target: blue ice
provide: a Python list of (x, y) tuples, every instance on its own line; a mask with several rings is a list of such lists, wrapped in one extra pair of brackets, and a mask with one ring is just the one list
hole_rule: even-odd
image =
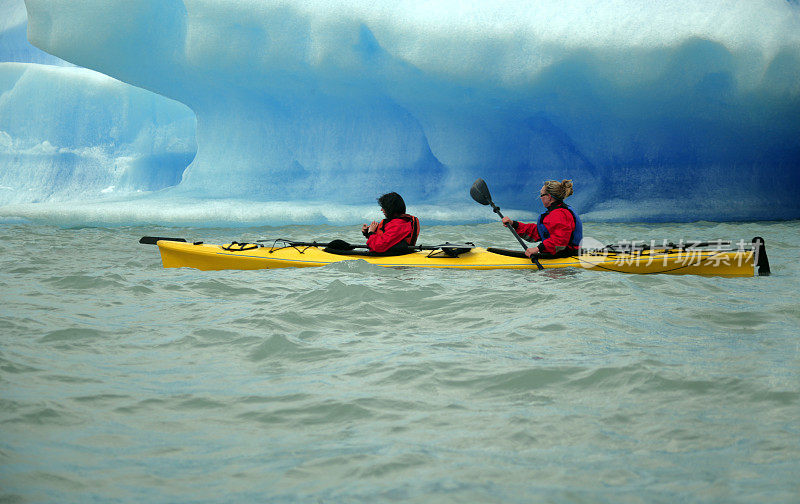
[(475, 177), (485, 178), (496, 201), (507, 207), (538, 211), (536, 194), (543, 180), (569, 178), (576, 182), (572, 202), (588, 220), (666, 221), (800, 218), (800, 6), (786, 0), (622, 2), (528, 0), (496, 2), (437, 1), (363, 2), (352, 0), (83, 0), (0, 0), (0, 81), (0, 217), (19, 216), (46, 220), (52, 213), (79, 221), (112, 214), (114, 222), (237, 221), (252, 223), (357, 222), (382, 192), (399, 191), (409, 203), (442, 221), (478, 220), (487, 213), (469, 200), (468, 189)]

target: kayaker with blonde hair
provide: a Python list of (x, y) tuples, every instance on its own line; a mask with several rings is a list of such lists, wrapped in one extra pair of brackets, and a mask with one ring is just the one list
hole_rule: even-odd
[(545, 182), (540, 191), (539, 196), (547, 211), (540, 215), (537, 223), (523, 223), (515, 221), (507, 217), (503, 217), (502, 221), (504, 225), (511, 225), (521, 237), (528, 241), (542, 241), (538, 246), (526, 249), (525, 254), (529, 256), (543, 254), (559, 257), (574, 255), (578, 253), (583, 233), (582, 224), (577, 213), (564, 203), (564, 199), (573, 194), (573, 185), (572, 180), (564, 180), (560, 182), (552, 180)]

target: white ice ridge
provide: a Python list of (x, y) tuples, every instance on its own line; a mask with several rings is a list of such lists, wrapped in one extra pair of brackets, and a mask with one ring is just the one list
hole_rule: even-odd
[[(775, 203), (775, 217), (800, 217), (800, 120), (800, 6), (787, 0), (707, 1), (502, 1), (186, 0), (26, 0), (29, 41), (51, 54), (186, 104), (197, 115), (197, 154), (173, 191), (187, 197), (366, 204), (382, 192), (397, 190), (412, 202), (439, 204), (462, 202), (474, 177), (486, 178), (498, 200), (520, 207), (536, 206), (534, 195), (544, 179), (573, 178), (576, 186), (574, 206), (599, 218), (612, 219), (641, 210), (645, 219), (753, 218), (765, 196)], [(186, 168), (164, 161), (140, 169), (144, 181), (158, 179), (161, 169), (174, 174)], [(175, 130), (175, 143), (192, 144), (191, 134)], [(114, 111), (95, 119), (113, 124), (122, 118)], [(695, 205), (668, 205), (682, 197), (703, 202)], [(111, 179), (97, 187), (121, 186)]]

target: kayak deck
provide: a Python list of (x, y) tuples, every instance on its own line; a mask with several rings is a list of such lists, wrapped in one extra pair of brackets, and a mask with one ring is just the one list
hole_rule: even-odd
[[(370, 256), (333, 254), (313, 246), (270, 247), (253, 245), (253, 248), (242, 250), (227, 250), (220, 245), (157, 240), (164, 268), (189, 267), (201, 270), (250, 270), (295, 267), (317, 267), (343, 261), (362, 260), (383, 267), (412, 267), (489, 270), (494, 269), (538, 269), (528, 258), (508, 256), (478, 247), (454, 257), (422, 251), (393, 256)], [(574, 267), (592, 270), (639, 274), (686, 274), (716, 276), (754, 276), (754, 250), (710, 250), (706, 249), (668, 250), (653, 249), (633, 252), (589, 252), (576, 256), (561, 258), (539, 258), (543, 269)]]

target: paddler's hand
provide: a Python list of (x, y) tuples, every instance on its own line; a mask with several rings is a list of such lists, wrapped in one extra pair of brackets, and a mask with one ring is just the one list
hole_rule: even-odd
[(511, 225), (512, 219), (506, 216), (505, 215), (502, 219), (502, 223), (506, 226), (510, 227)]
[(527, 248), (525, 252), (525, 255), (529, 257), (531, 257), (534, 255), (539, 255), (539, 248), (537, 247), (533, 247), (535, 248)]
[(368, 231), (369, 226), (366, 224), (362, 224), (361, 228), (362, 232), (363, 233), (367, 233)]
[(379, 225), (379, 223), (375, 221), (372, 221), (368, 228), (368, 233), (374, 233), (377, 229)]

